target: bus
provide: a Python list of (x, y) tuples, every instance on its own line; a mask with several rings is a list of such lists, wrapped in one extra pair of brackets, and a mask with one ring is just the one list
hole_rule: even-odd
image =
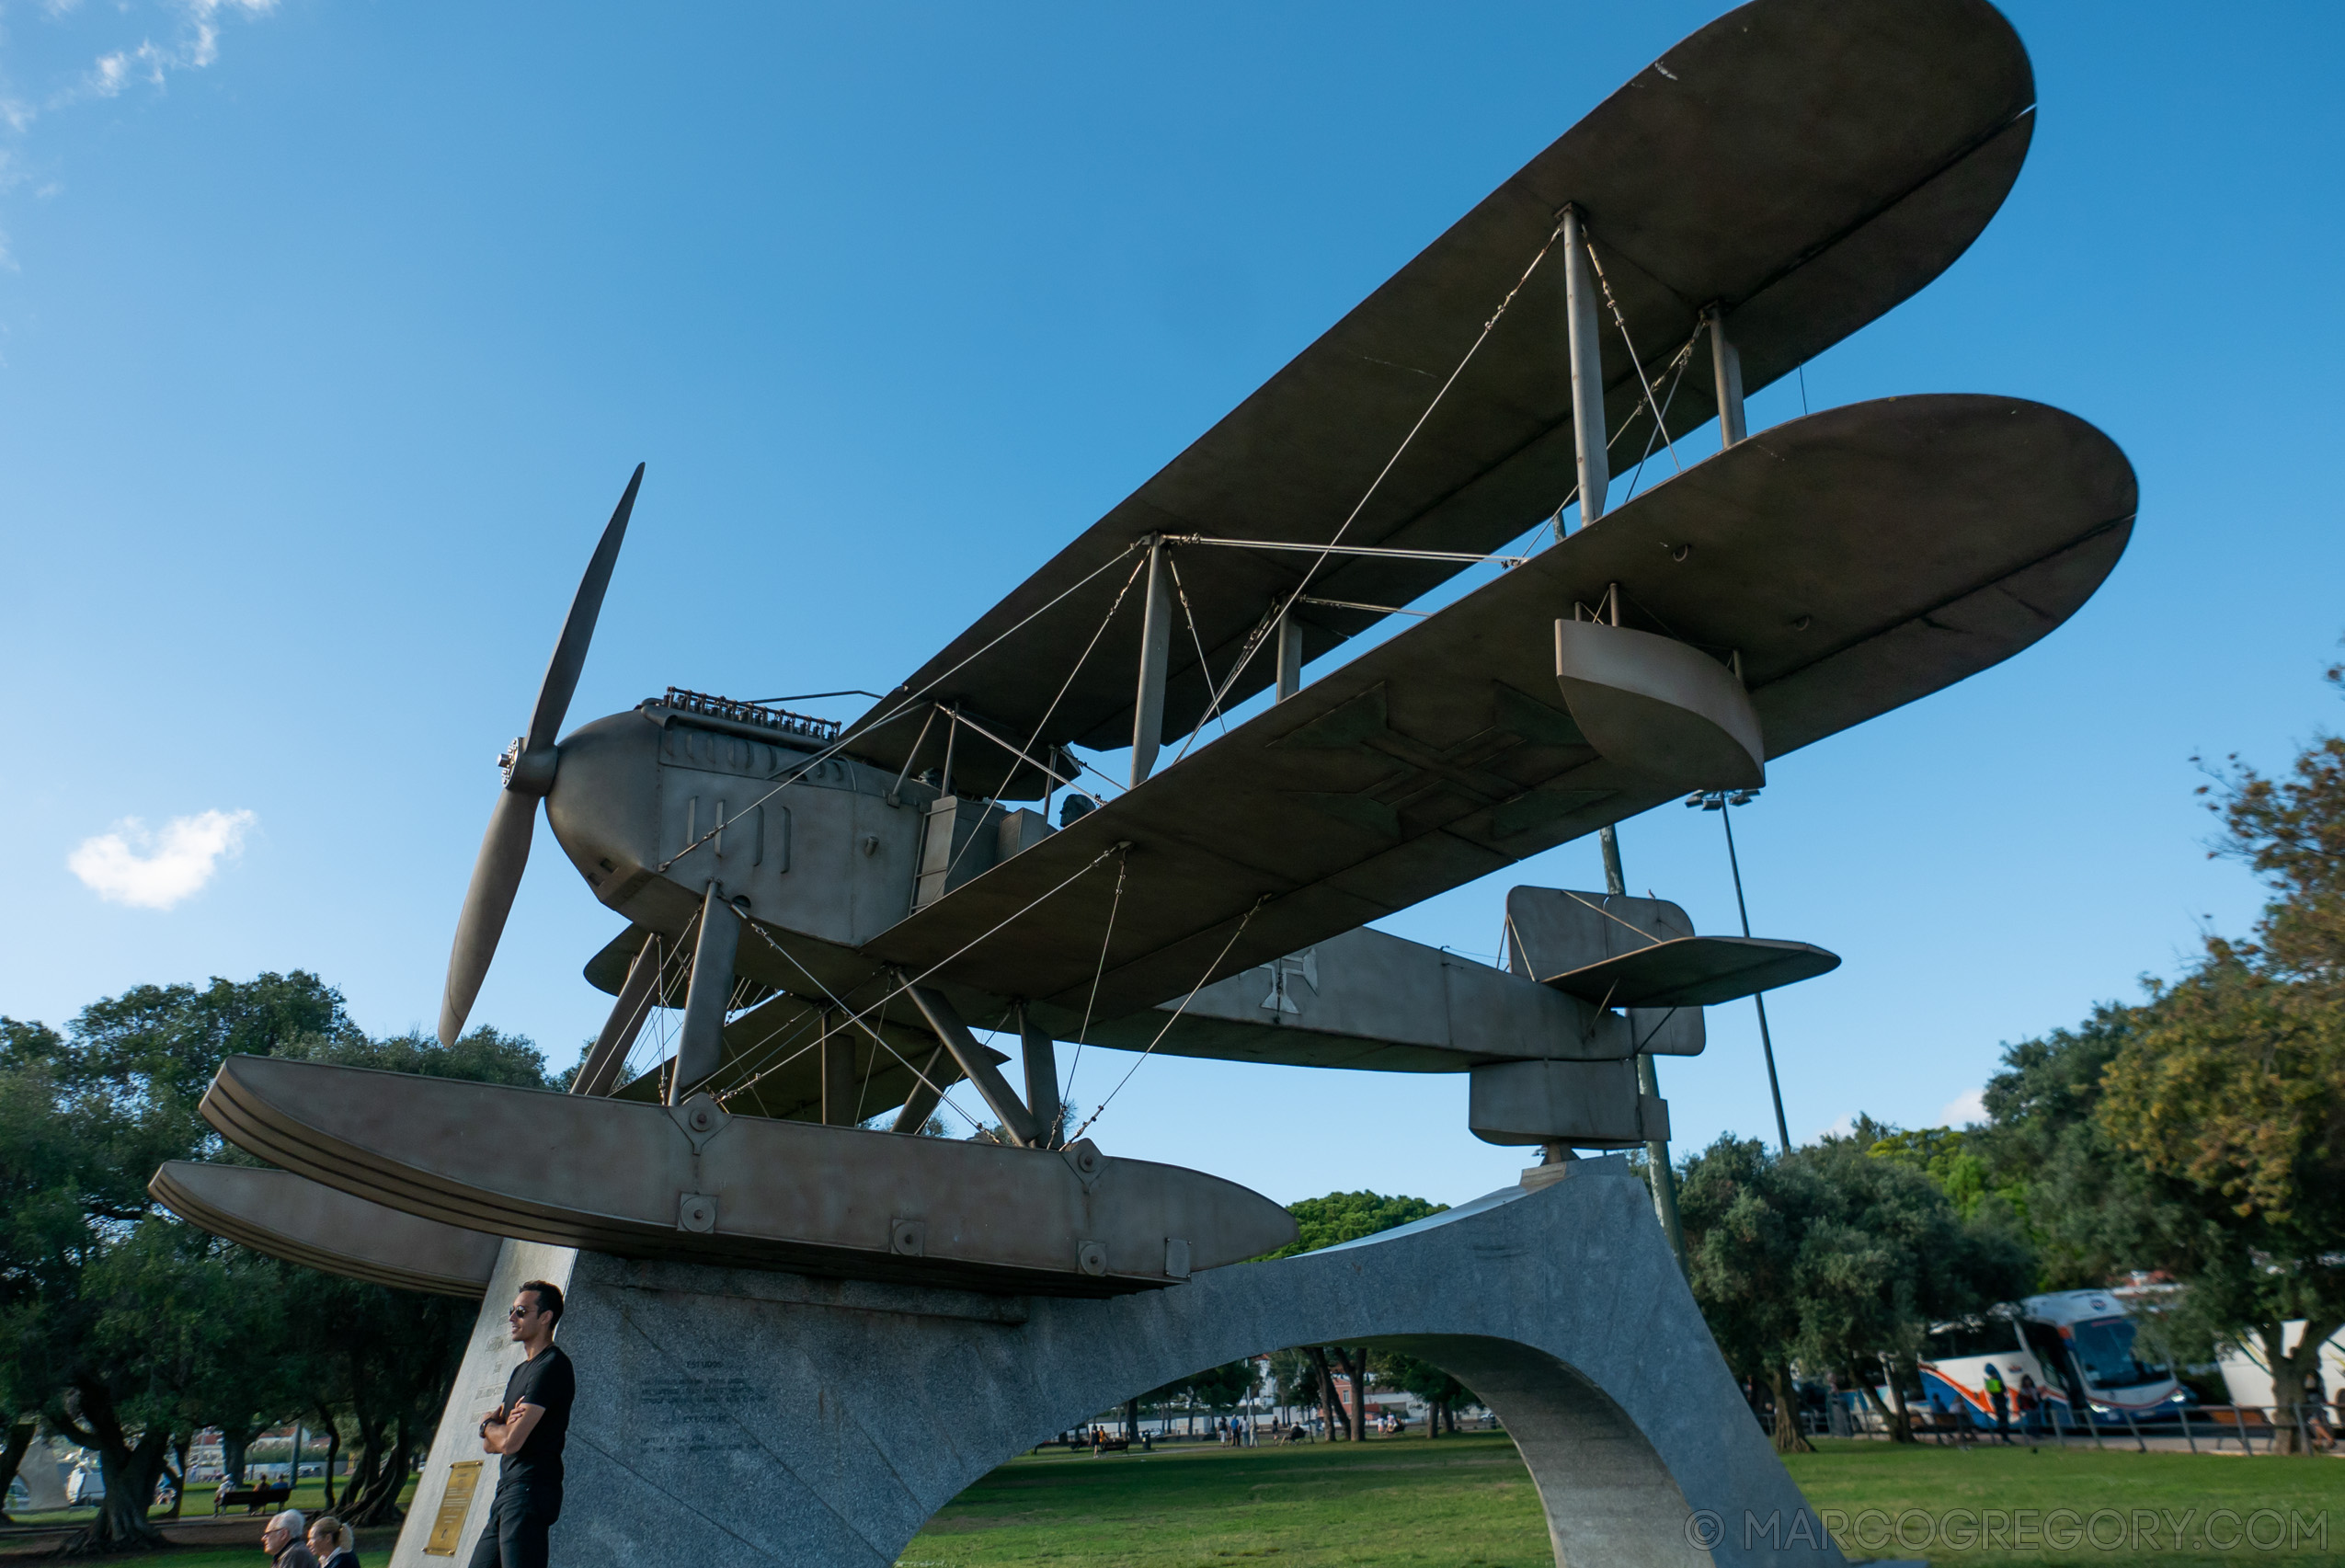
[(2008, 1390), (2017, 1391), (2023, 1375), (2033, 1379), (2046, 1407), (2039, 1421), (2047, 1428), (2055, 1422), (2050, 1407), (2060, 1406), (2057, 1423), (2063, 1428), (2092, 1424), (2116, 1426), (2174, 1416), (2191, 1401), (2167, 1364), (2143, 1358), (2136, 1349), (2136, 1322), (2125, 1302), (2109, 1290), (2074, 1290), (2030, 1297), (2016, 1304), (2000, 1304), (1979, 1317), (1932, 1325), (1920, 1368), (1925, 1402), (1941, 1412), (1963, 1412), (1974, 1425), (1992, 1428), (1995, 1415), (1985, 1390), (1985, 1368), (1993, 1363)]

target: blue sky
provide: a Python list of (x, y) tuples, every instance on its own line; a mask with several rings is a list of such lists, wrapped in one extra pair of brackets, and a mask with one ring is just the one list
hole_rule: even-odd
[[(55, 1021), (134, 982), (313, 967), (379, 1033), (429, 1023), (503, 743), (520, 728), (593, 533), (636, 460), (650, 471), (572, 719), (621, 709), (671, 684), (746, 696), (890, 684), (1161, 464), (1619, 82), (1714, 13), (1709, 6), (1024, 7), (484, 7), (321, 0), (86, 1), (0, 8), (0, 675), (16, 732), (0, 781), (12, 896), (0, 908), (0, 1012)], [(1756, 928), (1841, 952), (1839, 972), (1775, 997), (1771, 1013), (1795, 1137), (1863, 1112), (1932, 1125), (1993, 1070), (2000, 1044), (2067, 1024), (2251, 920), (2260, 894), (2239, 867), (2207, 859), (2194, 753), (2277, 764), (2339, 714), (2318, 674), (2345, 631), (2345, 533), (2322, 474), (2339, 426), (2338, 10), (2038, 3), (2009, 8), (2036, 63), (2042, 117), (2030, 161), (2002, 215), (1939, 282), (1807, 368), (1815, 406), (1909, 391), (1997, 391), (2067, 406), (2116, 437), (2142, 476), (2140, 529), (2115, 577), (2068, 626), (2006, 667), (1780, 762), (1737, 825)], [(1522, 1160), (1465, 1133), (1465, 1082), (1152, 1061), (1094, 1131), (1108, 1151), (1198, 1164), (1286, 1200), (1344, 1186), (1461, 1199), (1507, 1180)], [(541, 846), (476, 1014), (571, 1060), (606, 1008), (578, 968), (618, 925)], [(1771, 1127), (1748, 1007), (1713, 1010), (1709, 1053), (1662, 1068), (1682, 1146)], [(1667, 807), (1622, 828), (1629, 880), (1731, 930), (1733, 904), (1716, 817)], [(1593, 841), (1390, 921), (1403, 935), (1490, 954), (1506, 885), (1600, 886)], [(214, 873), (167, 910), (132, 905), (109, 835)], [(1790, 383), (1753, 401), (1754, 427), (1799, 412)]]

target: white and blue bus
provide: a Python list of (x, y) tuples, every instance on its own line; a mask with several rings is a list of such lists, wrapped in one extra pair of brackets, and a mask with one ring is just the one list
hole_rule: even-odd
[[(1964, 1413), (1974, 1425), (1992, 1428), (1995, 1415), (1985, 1388), (1985, 1368), (1991, 1363), (2015, 1396), (2023, 1376), (2032, 1378), (2040, 1391), (2039, 1430), (2171, 1418), (2191, 1401), (2168, 1367), (2137, 1354), (2135, 1321), (2125, 1303), (2110, 1290), (2074, 1290), (2030, 1297), (2019, 1303), (2000, 1305), (1978, 1318), (1932, 1326), (1920, 1369), (1925, 1402), (1942, 1413)], [(2015, 1430), (2020, 1423), (2015, 1398), (2011, 1414)]]

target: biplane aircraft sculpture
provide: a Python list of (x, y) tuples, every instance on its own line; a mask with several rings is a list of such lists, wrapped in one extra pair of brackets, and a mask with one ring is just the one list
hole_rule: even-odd
[[(543, 812), (563, 855), (626, 928), (586, 969), (616, 1001), (568, 1096), (275, 1059), (231, 1058), (203, 1102), (213, 1126), (278, 1173), (167, 1166), (156, 1191), (189, 1219), (262, 1248), (375, 1279), (478, 1292), (500, 1236), (641, 1257), (1050, 1297), (1148, 1291), (1276, 1249), (1294, 1234), (1283, 1209), (1227, 1180), (1104, 1152), (1061, 1094), (1058, 1044), (1314, 1067), (1470, 1073), (1473, 1132), (1561, 1155), (1665, 1137), (1664, 1106), (1638, 1088), (1636, 1058), (1701, 1049), (1700, 1008), (1825, 971), (1837, 959), (1802, 943), (1700, 935), (1667, 903), (1520, 887), (1510, 900), (1508, 967), (1491, 968), (1373, 930), (1374, 921), (1687, 793), (1759, 785), (1768, 762), (2011, 658), (2072, 615), (2116, 564), (2136, 510), (2133, 472), (2111, 441), (2073, 415), (2010, 395), (1918, 395), (1829, 408), (1747, 434), (1743, 401), (1921, 289), (1965, 250), (2006, 198), (2030, 143), (2034, 83), (2018, 37), (1985, 0), (1756, 0), (1690, 36), (1563, 134), (1171, 463), (851, 724), (679, 691), (563, 731), (644, 475), (638, 467), (596, 546), (498, 794), (456, 931), (440, 1028), (452, 1041), (483, 983)], [(1721, 448), (1611, 506), (1612, 475), (1715, 422)], [(1345, 661), (1328, 658), (1470, 566), (1506, 569)], [(988, 1142), (914, 1136), (958, 1086), (997, 1130)], [(647, 1016), (681, 1010), (673, 1055), (630, 1069)], [(1129, 776), (1111, 790), (1081, 754), (1129, 748)], [(979, 1031), (1017, 1041), (1015, 1084)]]

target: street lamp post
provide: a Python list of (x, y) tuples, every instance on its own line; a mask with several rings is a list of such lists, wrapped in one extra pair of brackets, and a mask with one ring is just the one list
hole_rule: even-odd
[[(1682, 1270), (1690, 1277), (1690, 1264), (1678, 1213), (1672, 1167), (1666, 1139), (1655, 1139), (1645, 1143), (1656, 1214), (1667, 1242)], [(1616, 828), (1607, 824), (1598, 832), (1608, 896), (1626, 897), (1626, 884), (1620, 860)], [(1641, 1096), (1657, 1100), (1661, 1094), (1652, 1053), (1640, 1051), (1635, 1059)]]
[[(1724, 829), (1743, 933), (1747, 938), (1752, 934), (1731, 824), (1731, 807), (1745, 806), (1758, 795), (1756, 790), (1699, 792), (1687, 797), (1686, 804), (1690, 808), (1719, 811)], [(1790, 1144), (1763, 996), (1753, 994), (1781, 1150), (1788, 1154)]]

